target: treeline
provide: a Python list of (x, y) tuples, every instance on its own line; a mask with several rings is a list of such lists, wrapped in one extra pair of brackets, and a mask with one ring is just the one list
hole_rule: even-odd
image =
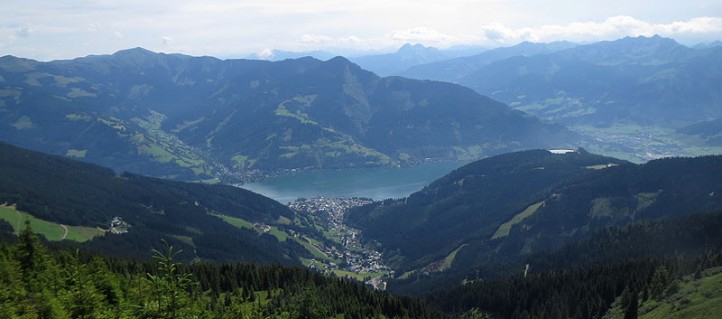
[[(348, 223), (362, 230), (366, 239), (380, 242), (388, 259), (397, 263), (392, 265), (401, 273), (422, 268), (445, 257), (451, 252), (464, 245), (457, 253), (452, 268), (465, 271), (479, 265), (521, 260), (534, 253), (560, 249), (568, 242), (588, 238), (594, 231), (612, 226), (623, 226), (636, 221), (683, 217), (693, 213), (715, 212), (722, 209), (722, 156), (707, 156), (692, 158), (672, 158), (656, 160), (638, 166), (611, 158), (594, 155), (581, 150), (577, 153), (555, 155), (543, 150), (506, 154), (478, 161), (460, 168), (404, 199), (379, 202), (353, 209), (346, 216)], [(500, 227), (528, 208), (543, 202), (531, 215), (510, 226), (507, 236), (492, 238)]]
[(271, 199), (240, 188), (224, 185), (211, 185), (171, 181), (125, 173), (119, 175), (110, 169), (57, 156), (29, 151), (0, 142), (0, 203), (17, 204), (18, 209), (32, 213), (35, 217), (68, 225), (97, 226), (107, 227), (111, 218), (119, 216), (128, 220), (142, 218), (146, 214), (164, 215), (168, 218), (176, 218), (175, 211), (179, 211), (177, 219), (181, 220), (191, 217), (186, 215), (210, 210), (232, 216), (262, 222), (273, 222), (281, 216), (294, 218), (290, 209)]
[(238, 228), (209, 213), (215, 213), (273, 225), (281, 218), (293, 220), (294, 214), (288, 207), (263, 196), (233, 186), (175, 182), (129, 174), (118, 175), (109, 169), (60, 157), (25, 150), (0, 142), (0, 204), (16, 204), (18, 210), (28, 212), (38, 218), (63, 224), (107, 228), (114, 217), (120, 217), (131, 225), (129, 232), (120, 236), (114, 235), (101, 236), (83, 244), (83, 248), (127, 258), (147, 258), (151, 251), (151, 243), (159, 243), (162, 238), (185, 251), (177, 257), (184, 261), (190, 261), (197, 258), (221, 262), (234, 261), (269, 263), (296, 263), (299, 257), (309, 257), (309, 252), (295, 241), (280, 242), (268, 234), (259, 236), (255, 230)]
[(339, 278), (327, 277), (307, 269), (278, 266), (257, 266), (242, 264), (179, 264), (173, 260), (179, 251), (170, 246), (155, 251), (154, 260), (141, 262), (95, 256), (76, 250), (48, 250), (27, 225), (15, 243), (0, 243), (0, 318), (330, 318), (447, 318), (444, 314), (413, 298), (397, 297), (381, 292), (372, 291), (358, 283)]
[[(624, 295), (623, 305), (630, 311), (636, 311), (630, 305), (635, 297), (638, 304), (650, 299), (661, 300), (667, 295), (675, 292), (675, 281), (684, 275), (699, 274), (701, 270), (722, 265), (722, 233), (718, 232), (722, 224), (722, 213), (695, 215), (681, 219), (661, 221), (641, 221), (625, 227), (611, 227), (598, 231), (588, 239), (569, 243), (560, 251), (532, 255), (523, 261), (501, 265), (489, 265), (475, 269), (466, 279), (467, 284), (430, 294), (427, 299), (442, 310), (459, 315), (480, 312), (491, 313), (504, 318), (599, 318), (607, 312), (616, 298)], [(525, 265), (529, 265), (528, 277), (524, 277)]]
[(600, 318), (609, 310), (616, 298), (623, 296), (634, 299), (636, 303), (631, 306), (631, 299), (624, 300), (623, 305), (628, 311), (636, 313), (640, 302), (652, 299), (660, 301), (677, 290), (676, 283), (682, 276), (698, 272), (703, 269), (722, 265), (722, 252), (716, 251), (694, 259), (680, 258), (660, 260), (654, 259), (629, 260), (616, 263), (584, 268), (549, 271), (524, 277), (479, 280), (454, 289), (435, 293), (428, 298), (431, 303), (446, 311), (462, 316), (477, 312), (491, 314), (503, 318)]

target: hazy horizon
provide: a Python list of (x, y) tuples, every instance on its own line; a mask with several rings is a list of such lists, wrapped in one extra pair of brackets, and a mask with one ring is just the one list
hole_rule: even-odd
[(709, 0), (679, 1), (582, 1), (484, 0), (418, 1), (402, 0), (393, 2), (373, 0), (364, 2), (317, 0), (300, 2), (284, 0), (258, 1), (231, 1), (217, 0), (200, 3), (189, 1), (146, 1), (130, 0), (119, 3), (108, 1), (33, 1), (7, 0), (0, 16), (0, 55), (14, 55), (43, 61), (72, 58), (96, 54), (108, 54), (128, 48), (142, 47), (152, 51), (193, 55), (207, 55), (222, 58), (243, 58), (251, 55), (266, 56), (273, 50), (296, 52), (326, 51), (334, 54), (347, 56), (393, 52), (407, 42), (444, 49), (455, 46), (480, 46), (487, 48), (510, 46), (524, 41), (541, 42), (568, 41), (584, 43), (618, 39), (627, 36), (651, 36), (655, 34), (674, 39), (682, 44), (691, 45), (722, 40), (722, 2)]

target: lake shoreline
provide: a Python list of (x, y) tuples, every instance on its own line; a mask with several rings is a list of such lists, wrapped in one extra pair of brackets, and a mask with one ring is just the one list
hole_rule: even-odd
[(275, 176), (256, 182), (236, 186), (264, 195), (285, 204), (291, 203), (299, 198), (332, 197), (360, 197), (381, 200), (391, 198), (402, 198), (422, 189), (426, 185), (460, 167), (467, 163), (459, 161), (441, 161), (402, 167), (380, 167), (305, 171), (295, 172), (291, 174)]

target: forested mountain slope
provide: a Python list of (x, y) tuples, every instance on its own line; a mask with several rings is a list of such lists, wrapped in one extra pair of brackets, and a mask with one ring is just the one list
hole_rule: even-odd
[(583, 150), (558, 155), (544, 149), (506, 154), (478, 161), (460, 168), (404, 199), (379, 202), (355, 209), (346, 217), (351, 224), (361, 228), (369, 240), (376, 240), (383, 245), (387, 259), (403, 271), (430, 272), (465, 269), (484, 263), (514, 260), (536, 252), (558, 249), (566, 242), (586, 237), (593, 230), (613, 225), (624, 225), (637, 220), (666, 218), (722, 209), (722, 183), (717, 177), (722, 175), (722, 156), (662, 159), (639, 165), (587, 153)]
[[(268, 198), (236, 187), (175, 182), (129, 174), (119, 175), (109, 169), (60, 157), (20, 149), (0, 142), (0, 204), (11, 205), (19, 212), (26, 212), (37, 218), (69, 226), (83, 226), (107, 230), (104, 234), (81, 245), (110, 254), (137, 258), (146, 255), (164, 239), (183, 250), (182, 260), (200, 259), (200, 260), (296, 263), (299, 256), (305, 256), (306, 250), (293, 241), (281, 242), (269, 234), (262, 234), (252, 229), (241, 229), (228, 224), (219, 216), (228, 216), (252, 222), (274, 225), (294, 218), (294, 214), (289, 208)], [(126, 233), (111, 233), (111, 222), (117, 217), (124, 221)]]
[(215, 58), (156, 53), (138, 48), (101, 56), (92, 56), (64, 61), (41, 62), (9, 56), (0, 57), (0, 137), (22, 147), (81, 159), (123, 171), (188, 180), (218, 179), (236, 181), (261, 176), (263, 172), (290, 169), (342, 168), (407, 164), (428, 159), (472, 159), (524, 148), (575, 144), (580, 138), (563, 127), (545, 123), (458, 85), (393, 77), (381, 78), (340, 57), (324, 61), (308, 58), (275, 62), (246, 60), (220, 60)]

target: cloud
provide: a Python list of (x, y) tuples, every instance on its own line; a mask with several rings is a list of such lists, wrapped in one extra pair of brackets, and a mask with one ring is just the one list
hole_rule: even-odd
[(32, 31), (28, 26), (21, 26), (17, 28), (15, 32), (15, 36), (19, 37), (24, 38), (28, 37)]
[(486, 25), (481, 28), (483, 33), (484, 38), (494, 41), (502, 41), (507, 38), (512, 37), (514, 32), (508, 28), (500, 24), (496, 23), (494, 24)]
[(227, 58), (243, 57), (267, 48), (288, 51), (324, 50), (347, 55), (365, 52), (392, 52), (405, 43), (418, 43), (442, 48), (458, 45), (481, 45), (489, 47), (512, 45), (522, 41), (548, 42), (562, 40), (585, 42), (616, 39), (621, 37), (658, 34), (675, 39), (687, 45), (722, 39), (722, 2), (716, 0), (664, 1), (660, 2), (612, 0), (609, 5), (599, 6), (596, 1), (466, 0), (378, 0), (356, 1), (310, 0), (306, 1), (280, 0), (251, 1), (209, 0), (203, 2), (163, 0), (85, 1), (42, 1), (42, 7), (34, 1), (8, 0), (0, 11), (0, 40), (3, 44), (0, 55), (9, 54), (44, 60), (114, 52), (126, 48), (140, 46), (157, 51), (170, 51), (194, 55), (209, 55)]
[(356, 36), (348, 36), (340, 39), (339, 40), (340, 43), (351, 44), (355, 44), (359, 43), (363, 41), (362, 39)]
[(305, 44), (324, 44), (329, 43), (334, 41), (334, 39), (328, 36), (324, 35), (305, 34), (301, 36), (301, 40), (300, 41)]
[(396, 31), (392, 33), (391, 38), (395, 40), (400, 40), (406, 42), (414, 42), (435, 43), (439, 43), (444, 42), (449, 39), (449, 36), (436, 30), (430, 28), (424, 27), (418, 27), (409, 29), (406, 30)]
[(162, 43), (167, 46), (169, 46), (173, 44), (174, 40), (172, 37), (165, 35), (161, 37)]
[(546, 42), (564, 40), (586, 42), (617, 39), (627, 36), (649, 36), (657, 34), (667, 37), (680, 38), (703, 35), (722, 37), (722, 18), (716, 17), (700, 17), (687, 20), (668, 23), (652, 23), (628, 16), (612, 16), (600, 22), (574, 22), (562, 25), (546, 25), (513, 29), (500, 24), (490, 24), (481, 27), (483, 41), (502, 43), (525, 41)]
[(257, 54), (259, 58), (264, 59), (271, 59), (273, 56), (274, 55), (272, 50), (267, 48)]

